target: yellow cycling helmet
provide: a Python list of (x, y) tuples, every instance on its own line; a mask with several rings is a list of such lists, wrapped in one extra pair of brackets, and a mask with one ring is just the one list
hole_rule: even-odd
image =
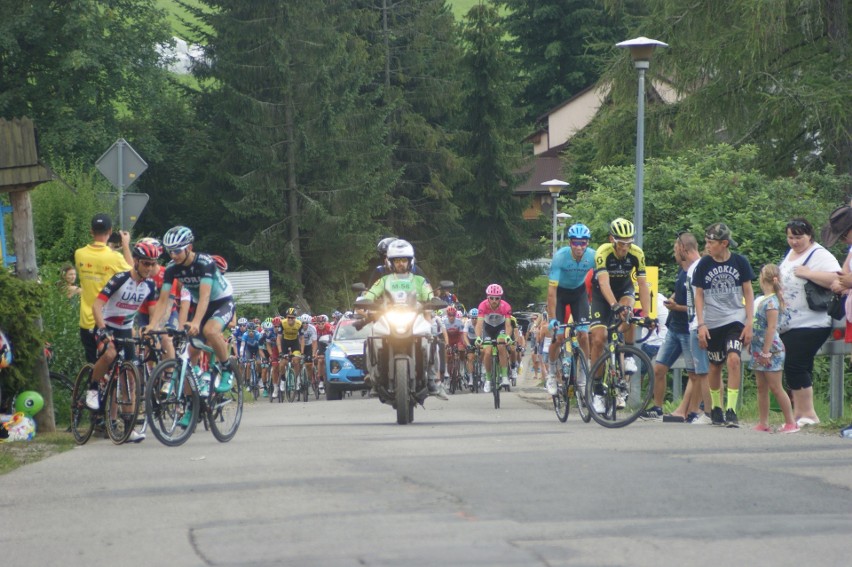
[(611, 235), (617, 238), (628, 239), (633, 238), (634, 234), (634, 226), (632, 222), (626, 219), (619, 217), (612, 221), (610, 225), (610, 231)]

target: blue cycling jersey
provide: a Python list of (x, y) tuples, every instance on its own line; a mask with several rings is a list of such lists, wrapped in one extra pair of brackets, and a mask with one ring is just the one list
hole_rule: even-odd
[(595, 251), (590, 247), (586, 248), (582, 257), (579, 261), (574, 260), (570, 246), (566, 246), (558, 250), (552, 261), (549, 277), (550, 285), (556, 284), (559, 288), (570, 289), (575, 289), (585, 285), (585, 277), (589, 270), (595, 268)]
[(243, 334), (242, 339), (246, 346), (250, 348), (256, 348), (258, 347), (263, 336), (263, 334), (259, 332), (255, 331), (248, 331)]

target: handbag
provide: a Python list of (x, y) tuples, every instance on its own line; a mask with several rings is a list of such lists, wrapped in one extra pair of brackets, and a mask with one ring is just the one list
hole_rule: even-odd
[[(825, 312), (835, 320), (843, 319), (846, 315), (845, 298), (829, 289), (821, 286), (807, 279), (804, 287), (807, 303), (810, 309), (814, 311)], [(815, 251), (814, 249), (809, 255), (802, 265), (805, 265)]]

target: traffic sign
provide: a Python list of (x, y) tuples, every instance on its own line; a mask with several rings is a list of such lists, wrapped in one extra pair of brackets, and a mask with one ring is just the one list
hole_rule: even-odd
[(147, 169), (148, 165), (130, 145), (121, 137), (96, 161), (96, 167), (110, 182), (115, 187), (122, 189), (130, 185)]
[(123, 195), (123, 205), (120, 209), (118, 206), (118, 195), (115, 193), (101, 193), (103, 209), (111, 211), (115, 218), (120, 218), (120, 225), (123, 230), (131, 230), (138, 220), (149, 199), (149, 195), (145, 193), (124, 192)]

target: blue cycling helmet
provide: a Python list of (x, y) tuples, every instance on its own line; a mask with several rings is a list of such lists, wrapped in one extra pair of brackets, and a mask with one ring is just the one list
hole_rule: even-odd
[(468, 313), (471, 318), (474, 318), (478, 317), (478, 308), (472, 308)]
[(569, 239), (591, 239), (591, 234), (590, 229), (585, 225), (581, 223), (576, 223), (568, 228), (566, 232), (566, 237)]

